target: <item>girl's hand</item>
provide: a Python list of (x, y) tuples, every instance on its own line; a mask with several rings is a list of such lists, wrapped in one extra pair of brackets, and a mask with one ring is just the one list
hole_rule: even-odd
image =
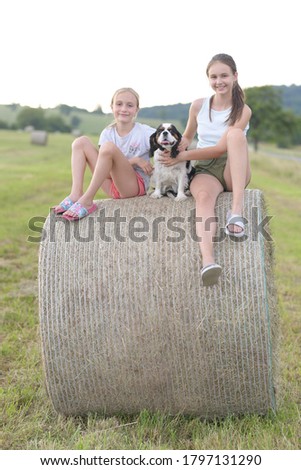
[(135, 160), (135, 165), (136, 165), (144, 171), (147, 175), (151, 175), (153, 171), (153, 167), (150, 161), (147, 161), (142, 158), (137, 158), (136, 162)]
[(178, 164), (176, 163), (179, 163), (178, 157), (174, 158), (171, 158), (170, 153), (165, 151), (158, 159), (159, 162), (163, 164), (161, 165), (168, 166), (173, 166)]
[(170, 152), (168, 151), (164, 151), (162, 155), (161, 154), (158, 160), (160, 163), (167, 167), (176, 165), (177, 164), (181, 162), (182, 160), (178, 159), (180, 154), (175, 158), (170, 157)]
[(190, 142), (186, 137), (182, 137), (182, 138), (178, 147), (179, 152), (185, 151), (189, 146), (190, 144)]

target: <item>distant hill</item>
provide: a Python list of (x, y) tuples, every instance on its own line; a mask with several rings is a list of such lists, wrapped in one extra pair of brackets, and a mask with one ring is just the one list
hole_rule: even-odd
[(168, 105), (164, 106), (157, 106), (146, 108), (142, 108), (139, 113), (139, 117), (147, 118), (151, 119), (157, 119), (162, 122), (166, 122), (177, 120), (181, 121), (184, 126), (187, 121), (190, 105), (190, 103), (184, 104), (179, 103), (179, 104)]
[[(45, 109), (45, 116), (47, 117), (59, 115), (64, 119), (65, 123), (71, 126), (72, 128), (77, 127), (81, 133), (94, 134), (99, 134), (103, 128), (113, 121), (112, 115), (102, 113), (101, 109), (91, 112), (74, 106), (72, 107), (62, 104), (52, 109)], [(190, 105), (190, 103), (183, 104), (179, 103), (165, 106), (155, 106), (141, 109), (138, 116), (138, 121), (146, 123), (156, 128), (160, 122), (173, 122), (182, 133), (187, 121)], [(288, 86), (282, 86), (273, 87), (280, 90), (282, 97), (283, 107), (291, 110), (296, 115), (301, 116), (301, 86), (294, 85)], [(16, 125), (16, 119), (18, 114), (22, 108), (19, 104), (11, 104), (7, 105), (0, 105), (0, 127), (7, 124), (9, 127)]]

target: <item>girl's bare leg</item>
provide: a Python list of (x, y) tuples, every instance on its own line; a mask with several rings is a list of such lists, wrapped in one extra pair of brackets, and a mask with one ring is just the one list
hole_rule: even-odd
[(217, 226), (215, 212), (215, 206), (218, 195), (223, 192), (223, 188), (220, 182), (215, 177), (204, 174), (198, 174), (193, 179), (190, 186), (190, 190), (196, 202), (196, 233), (199, 238), (199, 244), (202, 256), (203, 267), (215, 262), (213, 241), (216, 231)]
[[(72, 178), (72, 184), (71, 191), (69, 196), (72, 201), (75, 202), (82, 196), (83, 192), (83, 187), (84, 175), (87, 164), (90, 168), (93, 174), (97, 161), (98, 151), (87, 137), (83, 136), (76, 139), (72, 144), (71, 162)], [(57, 205), (54, 209), (59, 208)]]
[[(110, 184), (109, 178), (113, 179), (116, 186), (122, 197), (133, 197), (138, 194), (139, 190), (136, 174), (132, 166), (115, 144), (108, 142), (101, 146), (99, 152), (91, 181), (86, 191), (77, 201), (78, 202), (88, 209), (92, 206), (95, 195), (100, 187), (109, 194)], [(65, 215), (72, 215), (72, 213), (67, 211)]]
[(87, 163), (93, 175), (97, 161), (98, 151), (91, 142), (88, 138), (83, 136), (75, 140), (72, 145), (71, 168), (72, 166), (72, 185), (70, 197), (75, 202), (80, 198), (83, 193), (83, 187), (84, 175)]
[[(242, 215), (243, 208), (244, 190), (250, 180), (251, 174), (248, 152), (247, 140), (243, 131), (237, 128), (233, 128), (229, 130), (227, 137), (227, 152), (228, 156), (226, 166), (224, 172), (224, 177), (228, 190), (233, 192), (233, 198), (231, 212), (233, 214)], [(241, 231), (241, 228), (235, 225), (232, 225), (228, 228), (232, 231)]]

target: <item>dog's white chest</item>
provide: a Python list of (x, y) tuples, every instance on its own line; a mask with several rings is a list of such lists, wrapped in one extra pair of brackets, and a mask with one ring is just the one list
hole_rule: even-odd
[(171, 191), (177, 195), (176, 199), (179, 200), (186, 199), (186, 195), (184, 193), (188, 180), (187, 172), (186, 167), (186, 162), (181, 162), (175, 165), (168, 167), (159, 162), (160, 157), (160, 153), (157, 151), (154, 156), (154, 162), (155, 160), (153, 179), (154, 177), (155, 190), (151, 197), (158, 198), (165, 194), (169, 191)]
[(182, 162), (178, 164), (171, 167), (167, 167), (162, 164), (158, 161), (157, 160), (155, 164), (154, 175), (155, 177), (159, 177), (161, 181), (173, 181), (173, 182), (177, 181), (180, 175), (186, 172), (185, 168), (186, 166), (185, 162)]

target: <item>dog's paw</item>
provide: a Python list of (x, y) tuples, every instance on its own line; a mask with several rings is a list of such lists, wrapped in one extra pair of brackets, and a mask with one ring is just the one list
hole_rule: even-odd
[(188, 198), (187, 197), (186, 195), (182, 193), (183, 194), (178, 194), (175, 199), (175, 201), (182, 201)]
[(150, 196), (151, 198), (156, 199), (162, 198), (162, 194), (158, 192), (154, 191), (156, 192), (153, 192)]

